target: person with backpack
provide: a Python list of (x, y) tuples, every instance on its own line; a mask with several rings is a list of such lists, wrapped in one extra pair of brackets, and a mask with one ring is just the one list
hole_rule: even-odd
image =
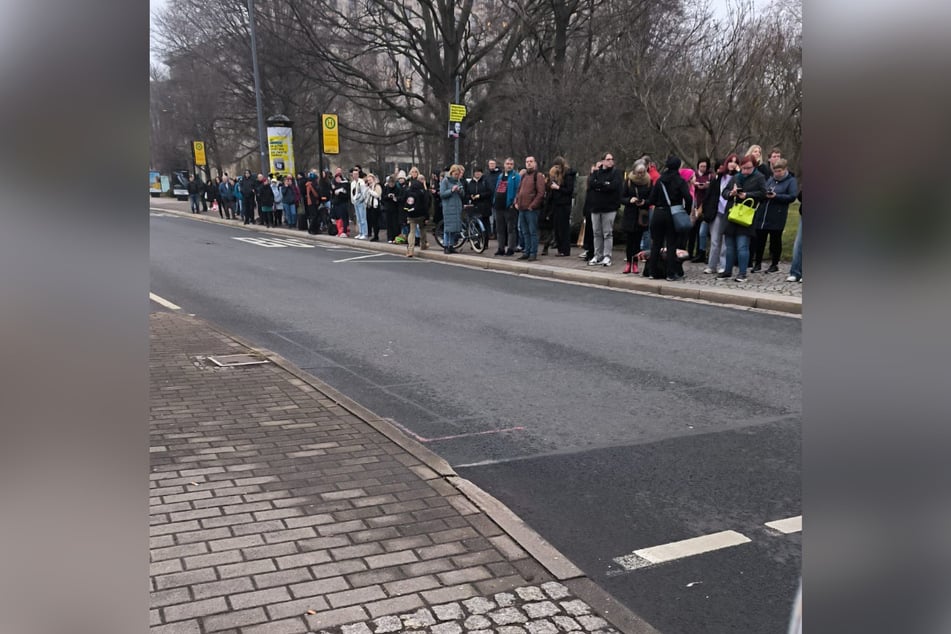
[(545, 201), (546, 187), (545, 178), (538, 169), (535, 157), (529, 155), (525, 160), (525, 174), (521, 178), (515, 199), (514, 206), (518, 214), (518, 228), (524, 239), (523, 254), (517, 259), (521, 260), (536, 261), (539, 247), (539, 214)]

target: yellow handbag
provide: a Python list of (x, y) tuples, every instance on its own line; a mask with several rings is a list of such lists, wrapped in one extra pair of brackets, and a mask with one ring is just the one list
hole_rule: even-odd
[(746, 198), (739, 203), (735, 203), (729, 211), (727, 219), (731, 222), (746, 227), (748, 227), (752, 225), (756, 209), (756, 202), (751, 198)]

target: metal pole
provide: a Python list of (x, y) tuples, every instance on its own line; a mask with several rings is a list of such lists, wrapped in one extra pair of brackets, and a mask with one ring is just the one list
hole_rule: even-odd
[(262, 105), (258, 64), (255, 29), (254, 8), (254, 0), (248, 0), (248, 5), (252, 61), (254, 86), (255, 94), (260, 152), (260, 156), (262, 169), (261, 173), (266, 175), (269, 171), (269, 163), (266, 150), (267, 144)]
[[(455, 98), (454, 103), (458, 104), (460, 101), (460, 87), (461, 79), (459, 75), (456, 75), (455, 80)], [(459, 164), (459, 136), (457, 135), (454, 140), (454, 164)]]

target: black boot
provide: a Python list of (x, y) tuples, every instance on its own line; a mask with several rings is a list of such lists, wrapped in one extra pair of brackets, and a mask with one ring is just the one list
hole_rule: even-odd
[(693, 263), (702, 263), (706, 262), (707, 258), (706, 251), (699, 249), (696, 256), (690, 261)]

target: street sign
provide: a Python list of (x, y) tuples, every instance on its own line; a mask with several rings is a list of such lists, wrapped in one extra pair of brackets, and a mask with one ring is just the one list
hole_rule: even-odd
[(450, 103), (449, 120), (451, 122), (461, 122), (465, 117), (467, 113), (467, 107), (461, 104), (454, 104)]
[(193, 141), (193, 148), (195, 159), (195, 166), (206, 166), (205, 145), (200, 141)]
[(323, 146), (323, 152), (327, 154), (339, 154), (338, 116), (334, 114), (321, 114), (322, 124)]

